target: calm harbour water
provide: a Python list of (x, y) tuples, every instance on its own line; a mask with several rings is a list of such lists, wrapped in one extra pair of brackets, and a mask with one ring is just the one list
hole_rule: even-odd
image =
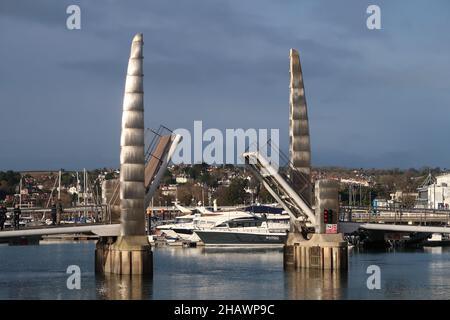
[[(154, 249), (154, 278), (130, 281), (128, 277), (108, 276), (96, 276), (94, 272), (94, 242), (54, 243), (43, 243), (38, 246), (0, 246), (0, 299), (253, 299), (447, 299), (450, 295), (450, 248), (438, 247), (404, 251), (363, 252), (352, 250), (350, 254), (348, 275), (344, 276), (335, 273), (299, 272), (283, 270), (281, 249), (269, 249), (178, 248), (168, 247)], [(66, 270), (69, 265), (78, 265), (81, 269), (81, 290), (68, 290), (66, 284), (67, 277)], [(369, 265), (378, 265), (381, 269), (381, 290), (368, 290), (366, 284), (367, 277), (366, 270)]]

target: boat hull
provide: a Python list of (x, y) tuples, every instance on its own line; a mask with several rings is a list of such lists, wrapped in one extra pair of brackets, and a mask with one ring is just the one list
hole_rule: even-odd
[(284, 233), (263, 233), (241, 232), (236, 232), (213, 230), (199, 230), (195, 232), (201, 240), (205, 245), (281, 245), (285, 243), (287, 235)]

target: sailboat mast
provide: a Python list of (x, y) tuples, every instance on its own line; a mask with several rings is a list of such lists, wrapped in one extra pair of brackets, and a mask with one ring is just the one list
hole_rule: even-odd
[(83, 197), (84, 202), (85, 210), (84, 208), (85, 218), (86, 216), (86, 206), (87, 202), (86, 199), (87, 195), (87, 191), (86, 187), (87, 189), (86, 176), (86, 170), (84, 167), (83, 171), (84, 175), (83, 179), (84, 181), (83, 180), (84, 185), (83, 192), (84, 190)]
[(19, 192), (19, 208), (21, 208), (22, 204), (22, 176), (20, 177)]
[(77, 184), (76, 188), (77, 194), (77, 203), (79, 206), (79, 194), (81, 190), (80, 189), (80, 184), (78, 170), (76, 173)]
[(58, 186), (58, 201), (62, 200), (61, 199), (61, 170), (59, 170)]

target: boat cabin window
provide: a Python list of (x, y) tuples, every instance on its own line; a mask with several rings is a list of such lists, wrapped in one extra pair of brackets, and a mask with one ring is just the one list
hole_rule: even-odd
[(262, 222), (261, 220), (249, 219), (245, 218), (243, 219), (236, 219), (232, 221), (231, 220), (228, 224), (230, 228), (235, 228), (250, 227), (254, 227), (261, 226)]

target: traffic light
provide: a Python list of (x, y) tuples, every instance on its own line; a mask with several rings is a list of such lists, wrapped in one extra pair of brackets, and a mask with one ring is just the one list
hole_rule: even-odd
[(324, 224), (328, 224), (329, 222), (329, 211), (328, 209), (324, 209), (323, 220), (324, 218)]
[(329, 224), (333, 223), (333, 210), (331, 209), (324, 209), (324, 213), (323, 217), (324, 221), (325, 224)]

